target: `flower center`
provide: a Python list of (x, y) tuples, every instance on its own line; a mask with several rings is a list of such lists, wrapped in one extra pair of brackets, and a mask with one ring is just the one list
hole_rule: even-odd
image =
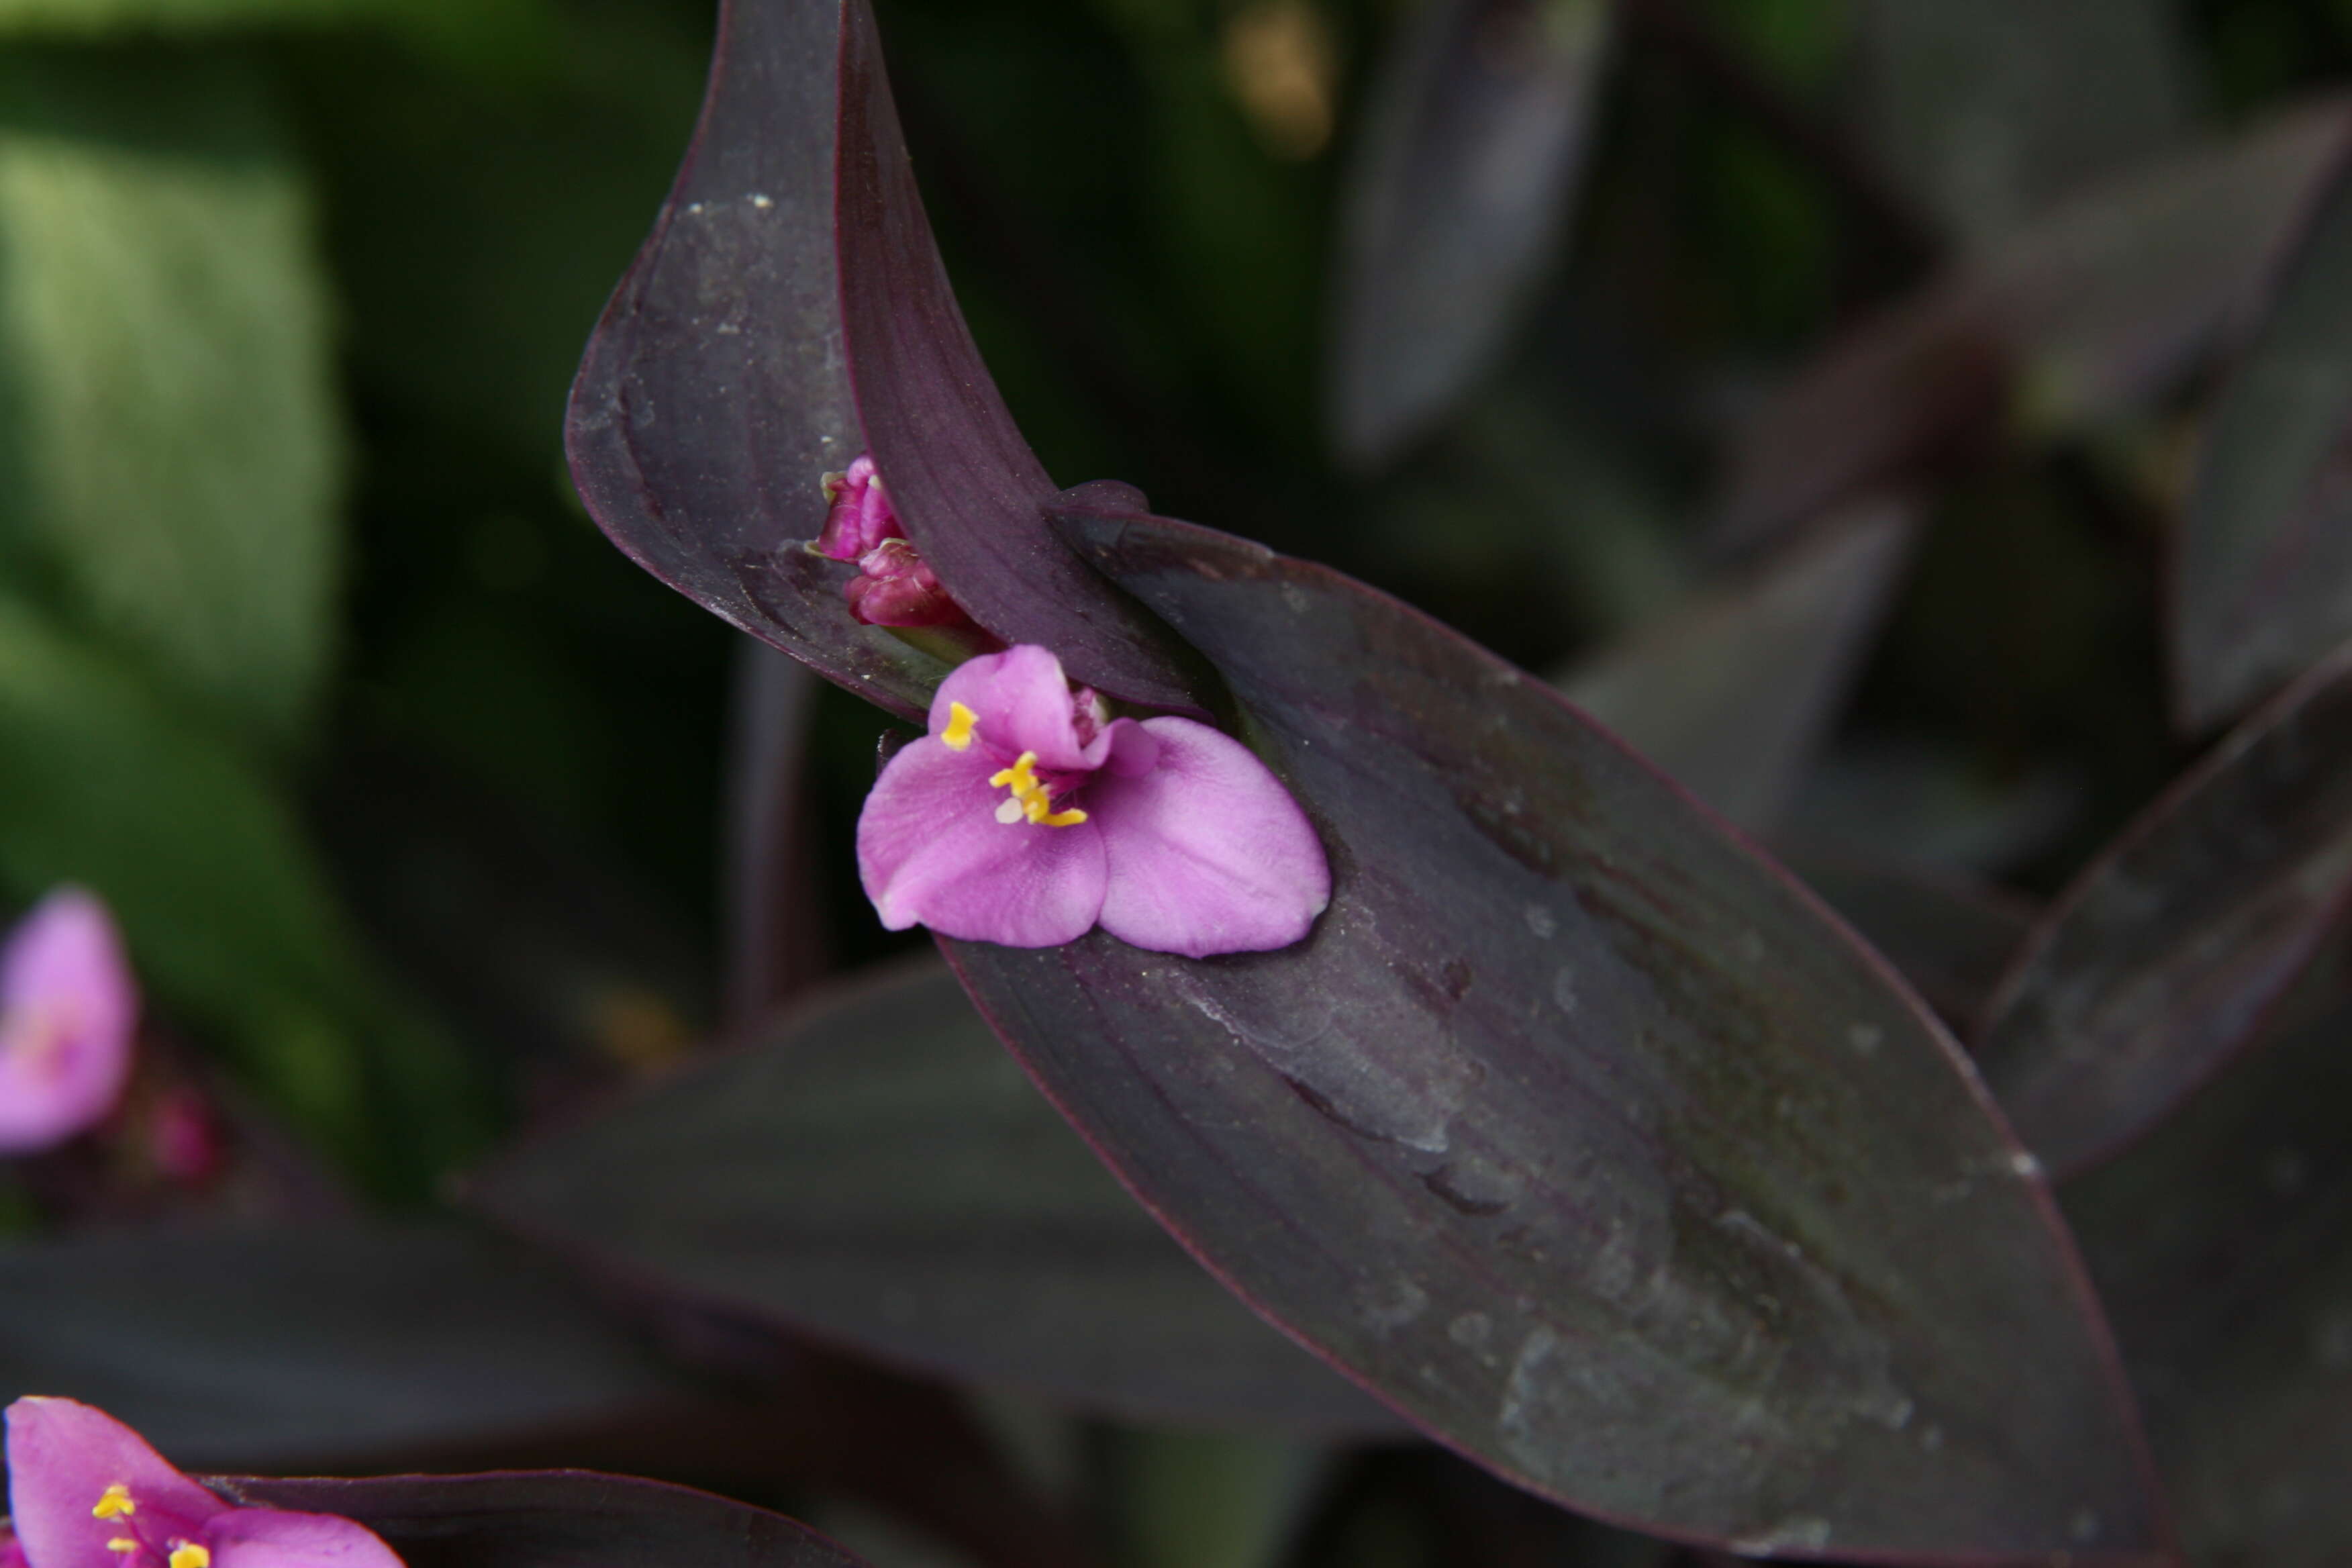
[[(165, 1568), (210, 1568), (212, 1554), (207, 1547), (177, 1535), (168, 1537), (163, 1548), (156, 1548), (145, 1531), (133, 1524), (133, 1534), (109, 1539), (107, 1550), (128, 1560), (146, 1548), (164, 1557)], [(92, 1510), (92, 1517), (105, 1521), (136, 1516), (139, 1509), (126, 1483), (115, 1482), (106, 1488)]]
[(999, 771), (989, 781), (992, 787), (1006, 787), (1012, 795), (998, 806), (995, 816), (999, 823), (1010, 826), (1024, 821), (1047, 827), (1067, 827), (1087, 821), (1087, 813), (1078, 808), (1053, 811), (1053, 795), (1047, 784), (1038, 779), (1034, 772), (1037, 752), (1024, 751), (1012, 766)]

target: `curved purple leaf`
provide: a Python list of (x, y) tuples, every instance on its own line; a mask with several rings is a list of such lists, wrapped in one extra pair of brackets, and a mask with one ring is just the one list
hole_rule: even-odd
[(1055, 645), (1074, 674), (1123, 698), (1171, 709), (1201, 706), (1163, 630), (1076, 562), (1046, 531), (1037, 507), (1057, 490), (1023, 443), (971, 344), (929, 238), (863, 0), (727, 0), (701, 121), (667, 203), (592, 338), (571, 398), (566, 437), (574, 479), (593, 516), (631, 558), (701, 605), (882, 707), (915, 718), (947, 667), (881, 629), (856, 624), (843, 597), (854, 569), (799, 548), (819, 533), (826, 508), (820, 479), (867, 448), (876, 452), (905, 526), (961, 603), (1000, 636)]
[[(957, 600), (974, 618), (1007, 642), (1051, 646), (1075, 680), (1140, 705), (1199, 712), (1203, 703), (1177, 644), (1138, 606), (1086, 569), (1046, 525), (1042, 508), (1060, 491), (1020, 435), (972, 342), (933, 241), (901, 132), (867, 0), (847, 0), (840, 55), (840, 153), (835, 216), (848, 363), (868, 445), (897, 503), (902, 524)], [(773, 9), (817, 9), (812, 0), (770, 0)]]
[(2292, 679), (2352, 633), (2352, 162), (2339, 171), (2273, 294), (2264, 322), (2211, 416), (2184, 517), (2171, 542), (2171, 649), (2178, 707), (2184, 729), (2200, 733)]
[(1980, 1068), (2025, 1141), (2056, 1172), (2078, 1171), (2108, 1155), (2162, 1118), (2250, 1037), (2314, 954), (2352, 894), (2352, 646), (2346, 647), (2239, 728), (2134, 822), (2060, 900), (1996, 996), (1978, 1054)]
[(2104, 1327), (2034, 1166), (2006, 1133), (1948, 1036), (1805, 895), (1543, 686), (1404, 607), (1332, 573), (1179, 522), (1071, 512), (1062, 518), (1105, 570), (1201, 648), (1234, 689), (1249, 734), (1317, 819), (1335, 866), (1335, 902), (1307, 942), (1286, 951), (1188, 963), (1095, 935), (1056, 951), (945, 943), (968, 987), (1034, 1076), (1140, 1199), (1231, 1287), (1435, 1436), (1514, 1481), (1582, 1510), (1663, 1535), (1848, 1559), (2154, 1562), (2158, 1511)]
[(2014, 401), (2042, 427), (2069, 425), (2142, 404), (2194, 363), (2259, 289), (2352, 131), (2352, 108), (2333, 98), (2279, 115), (2226, 143), (2197, 149), (2086, 191), (1832, 345), (1796, 376), (1738, 433), (1715, 533), (1719, 545), (1746, 549), (1852, 495), (1964, 452), (1993, 432)]
[(1373, 1435), (1395, 1433), (1394, 1417), (1248, 1313), (1139, 1210), (1012, 1065), (945, 970), (931, 962), (858, 984), (780, 1022), (754, 1047), (697, 1065), (582, 1122), (532, 1142), (485, 1174), (475, 1199), (500, 1222), (601, 1268), (761, 1321), (804, 1330), (958, 1379), (1030, 1387), (1081, 1407), (1149, 1420)]
[(1559, 678), (1567, 699), (1733, 823), (1751, 832), (1774, 825), (1800, 782), (1870, 645), (1918, 531), (1909, 506), (1885, 502), (1842, 519), (1735, 584), (1706, 594)]
[(630, 558), (722, 618), (801, 659), (831, 679), (903, 716), (919, 716), (945, 667), (879, 628), (859, 626), (848, 614), (843, 590), (854, 569), (800, 549), (820, 532), (827, 505), (819, 482), (865, 449), (849, 384), (833, 239), (835, 82), (841, 5), (727, 0), (701, 121), (667, 203), (593, 335), (572, 394), (565, 436), (574, 481), (593, 517)]
[(415, 1476), (350, 1479), (219, 1479), (207, 1483), (241, 1501), (294, 1510), (330, 1513), (355, 1520), (385, 1539), (409, 1568), (866, 1568), (864, 1561), (784, 1516), (681, 1487), (580, 1470), (439, 1477)]
[(1580, 180), (1611, 23), (1612, 0), (1433, 0), (1402, 26), (1373, 90), (1363, 142), (1349, 173), (1328, 396), (1338, 447), (1350, 461), (1377, 463), (1445, 412), (1496, 355), (1556, 248)]
[(2063, 1198), (2147, 1405), (2150, 1434), (2192, 1563), (2203, 1565), (2261, 1564), (2263, 1568), (2335, 1568), (2352, 1560), (2352, 1494), (2342, 1483), (2352, 1468), (2352, 1144), (2343, 1134), (2343, 1111), (2352, 1094), (2352, 1019), (2337, 993), (2337, 1009), (2275, 1032), (2121, 1159), (2066, 1186)]

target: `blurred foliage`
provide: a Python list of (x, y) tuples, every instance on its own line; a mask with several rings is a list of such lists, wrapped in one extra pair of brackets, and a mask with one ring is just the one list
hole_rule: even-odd
[[(579, 348), (659, 203), (694, 121), (712, 23), (710, 0), (0, 0), (0, 898), (22, 905), (59, 879), (91, 885), (117, 908), (162, 1019), (372, 1194), (410, 1204), (528, 1116), (673, 1053), (713, 1017), (721, 764), (731, 635), (621, 558), (578, 510), (562, 468), (559, 416)], [(2086, 175), (2243, 120), (2352, 73), (2352, 0), (2192, 0), (2181, 5), (1706, 0), (1719, 54), (1702, 62), (1633, 27), (1612, 73), (1576, 239), (1508, 360), (1444, 426), (1377, 479), (1345, 476), (1325, 457), (1318, 397), (1336, 193), (1367, 81), (1407, 5), (1391, 0), (877, 0), (911, 144), (962, 303), (1012, 407), (1057, 478), (1131, 479), (1158, 507), (1330, 563), (1423, 605), (1530, 668), (1554, 669), (1675, 602), (1712, 567), (1697, 539), (1721, 435), (1823, 338)], [(2143, 457), (2175, 438), (2176, 403), (2126, 431), (2005, 453), (1929, 506), (1933, 526), (1803, 816), (1906, 847), (1969, 837), (1957, 799), (2060, 802), (1969, 868), (2046, 892), (2180, 765), (2158, 690), (2156, 511)], [(1114, 1459), (1143, 1563), (1250, 1563), (1297, 1522), (1284, 1459), (1171, 1439)], [(814, 718), (806, 817), (844, 965), (908, 944), (874, 930), (846, 852), (879, 724), (831, 690)], [(1310, 1531), (1331, 1562), (1444, 1563), (1446, 1509), (1376, 1488)], [(2070, 72), (2012, 79), (1974, 66), (1988, 29), (2063, 10), (2116, 46), (2060, 42), (2029, 65), (2090, 49), (2132, 89), (2086, 95)], [(1824, 167), (1790, 124), (1856, 130), (1866, 174)], [(1910, 780), (1884, 811), (1837, 785), (1899, 752)], [(522, 842), (534, 876), (592, 898), (498, 899)], [(1990, 123), (2004, 155), (1951, 162), (1951, 127)], [(1892, 231), (1869, 179), (1939, 247)]]

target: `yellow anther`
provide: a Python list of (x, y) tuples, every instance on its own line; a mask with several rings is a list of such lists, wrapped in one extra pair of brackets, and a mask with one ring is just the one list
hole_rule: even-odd
[(950, 723), (941, 733), (940, 739), (950, 750), (961, 752), (969, 749), (973, 742), (977, 715), (972, 710), (959, 701), (951, 701)]
[(1055, 813), (1050, 790), (1034, 774), (1037, 753), (1025, 751), (1011, 767), (1001, 770), (989, 780), (992, 786), (1010, 789), (1011, 798), (1000, 804), (995, 814), (999, 823), (1009, 826), (1024, 821), (1050, 827), (1067, 827), (1087, 821), (1086, 812), (1075, 808)]
[(135, 1539), (118, 1537), (108, 1541), (106, 1545), (109, 1552), (120, 1554), (133, 1552), (138, 1549), (139, 1543)]
[(182, 1542), (175, 1546), (167, 1559), (168, 1568), (210, 1568), (211, 1555), (207, 1548), (195, 1543)]
[(1038, 754), (1031, 751), (1023, 752), (1012, 766), (999, 771), (989, 781), (992, 787), (1011, 787), (1015, 796), (1024, 798), (1040, 787), (1034, 772)]
[(107, 1487), (92, 1511), (93, 1517), (103, 1520), (130, 1515), (137, 1510), (127, 1484), (117, 1482)]

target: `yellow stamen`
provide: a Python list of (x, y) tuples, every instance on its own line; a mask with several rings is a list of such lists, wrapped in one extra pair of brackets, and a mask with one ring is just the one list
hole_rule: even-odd
[(972, 710), (959, 701), (950, 701), (950, 722), (941, 733), (940, 739), (950, 750), (961, 752), (969, 749), (973, 742), (977, 715)]
[(1052, 810), (1052, 795), (1047, 786), (1036, 778), (1034, 770), (1038, 756), (1034, 751), (1023, 752), (1013, 764), (996, 773), (989, 781), (992, 787), (1006, 787), (1012, 792), (1012, 797), (999, 805), (995, 816), (1001, 824), (1011, 826), (1025, 820), (1033, 825), (1064, 828), (1085, 822), (1088, 814), (1076, 807), (1057, 813)]
[(210, 1568), (211, 1555), (207, 1548), (195, 1543), (184, 1542), (177, 1544), (167, 1559), (168, 1568)]
[(995, 773), (989, 782), (992, 787), (1009, 787), (1016, 796), (1024, 798), (1040, 787), (1033, 771), (1038, 755), (1031, 751), (1023, 752), (1013, 765)]
[(121, 1554), (133, 1552), (138, 1549), (139, 1543), (135, 1539), (119, 1537), (109, 1540), (106, 1544), (108, 1552)]
[(107, 1487), (92, 1511), (93, 1517), (103, 1520), (130, 1515), (137, 1510), (127, 1484), (117, 1482)]

